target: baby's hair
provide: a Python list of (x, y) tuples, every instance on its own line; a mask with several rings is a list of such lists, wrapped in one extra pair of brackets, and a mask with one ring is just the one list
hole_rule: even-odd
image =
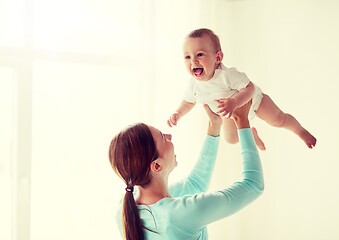
[(188, 37), (191, 38), (198, 38), (204, 36), (202, 35), (206, 35), (211, 39), (212, 43), (213, 44), (216, 51), (216, 52), (221, 51), (221, 47), (219, 38), (212, 30), (205, 28), (202, 28), (194, 30), (192, 32), (188, 34)]

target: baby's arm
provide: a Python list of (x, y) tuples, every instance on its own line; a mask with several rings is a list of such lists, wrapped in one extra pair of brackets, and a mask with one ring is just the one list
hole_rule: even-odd
[(177, 123), (180, 119), (183, 116), (187, 113), (194, 107), (195, 103), (188, 102), (184, 100), (183, 100), (180, 105), (178, 109), (177, 109), (175, 113), (173, 113), (167, 121), (168, 125), (171, 127), (177, 125)]
[(218, 108), (220, 108), (220, 109), (217, 113), (221, 115), (222, 116), (224, 116), (229, 115), (226, 117), (231, 117), (233, 113), (236, 108), (241, 107), (249, 101), (253, 96), (255, 92), (255, 88), (252, 82), (248, 82), (250, 83), (244, 88), (243, 88), (231, 98), (224, 98), (217, 100), (215, 100), (219, 103)]

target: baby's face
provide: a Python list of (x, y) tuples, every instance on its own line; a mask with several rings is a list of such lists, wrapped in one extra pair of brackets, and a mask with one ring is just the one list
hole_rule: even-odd
[(187, 69), (192, 76), (196, 79), (202, 81), (206, 81), (210, 80), (213, 76), (216, 68), (222, 60), (222, 56), (220, 59), (220, 52), (217, 53), (214, 48), (210, 39), (207, 35), (203, 35), (202, 37), (198, 38), (187, 38), (184, 43), (184, 54), (185, 64)]

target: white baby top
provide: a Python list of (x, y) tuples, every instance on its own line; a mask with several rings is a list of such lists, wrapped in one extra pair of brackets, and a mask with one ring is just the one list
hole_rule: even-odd
[[(216, 113), (218, 110), (218, 104), (215, 100), (222, 98), (229, 98), (236, 94), (240, 89), (244, 88), (248, 85), (250, 81), (246, 74), (238, 71), (236, 68), (229, 68), (221, 64), (219, 68), (216, 69), (214, 75), (210, 80), (206, 81), (201, 81), (197, 80), (193, 77), (189, 78), (189, 83), (185, 93), (184, 94), (184, 100), (188, 102), (194, 103), (196, 102), (204, 104), (208, 104), (212, 111)], [(252, 104), (249, 116), (250, 119), (254, 117), (253, 115), (255, 110), (259, 107), (262, 97), (262, 92), (260, 88), (255, 85), (256, 90), (254, 96), (252, 100)]]

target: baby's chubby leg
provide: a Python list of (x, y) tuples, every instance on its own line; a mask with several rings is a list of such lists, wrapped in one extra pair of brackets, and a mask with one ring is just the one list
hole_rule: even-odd
[(292, 115), (282, 112), (279, 108), (268, 95), (264, 94), (263, 93), (263, 97), (259, 107), (256, 112), (256, 115), (260, 118), (265, 121), (272, 126), (284, 128), (288, 129), (292, 131), (300, 137), (306, 144), (309, 148), (313, 148), (316, 144), (316, 140), (307, 130), (303, 128), (300, 124)]
[[(237, 129), (233, 119), (229, 118), (223, 117), (223, 134), (226, 141), (231, 144), (234, 144), (239, 142), (239, 139)], [(252, 132), (254, 137), (255, 142), (258, 148), (262, 150), (266, 150), (265, 146), (261, 139), (259, 137), (255, 128), (252, 128)]]

